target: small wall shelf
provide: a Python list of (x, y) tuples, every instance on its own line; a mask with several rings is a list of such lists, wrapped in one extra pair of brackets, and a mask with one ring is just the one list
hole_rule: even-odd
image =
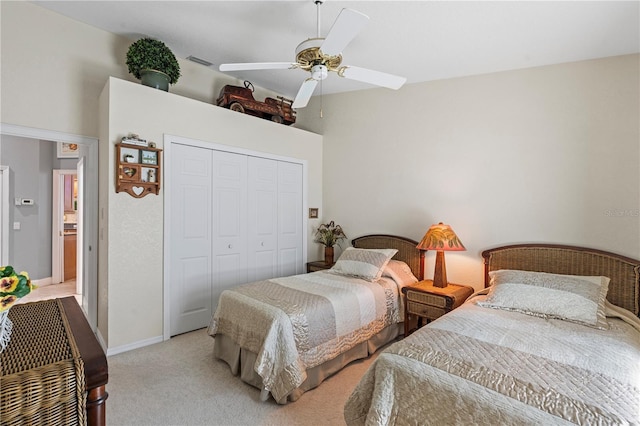
[(149, 194), (158, 194), (160, 189), (161, 173), (161, 149), (122, 143), (116, 144), (116, 193), (125, 192), (136, 198), (141, 198)]

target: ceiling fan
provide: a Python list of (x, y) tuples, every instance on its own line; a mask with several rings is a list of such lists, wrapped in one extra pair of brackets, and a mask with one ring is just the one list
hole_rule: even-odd
[(299, 44), (295, 50), (296, 62), (237, 63), (231, 64), (220, 64), (219, 71), (229, 71), (264, 70), (271, 69), (301, 69), (312, 74), (302, 84), (292, 105), (293, 108), (301, 108), (307, 105), (319, 81), (325, 80), (330, 72), (335, 72), (338, 76), (375, 85), (392, 89), (399, 89), (405, 82), (407, 78), (372, 70), (343, 64), (341, 52), (362, 29), (370, 18), (358, 11), (346, 8), (341, 11), (326, 37), (320, 37), (320, 7), (324, 1), (314, 0), (317, 7), (317, 37), (308, 39)]

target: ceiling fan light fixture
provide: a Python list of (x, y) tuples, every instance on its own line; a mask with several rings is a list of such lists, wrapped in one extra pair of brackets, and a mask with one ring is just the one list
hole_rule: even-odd
[(324, 80), (328, 75), (328, 70), (326, 66), (319, 64), (321, 65), (316, 65), (311, 68), (311, 72), (313, 80), (319, 81)]

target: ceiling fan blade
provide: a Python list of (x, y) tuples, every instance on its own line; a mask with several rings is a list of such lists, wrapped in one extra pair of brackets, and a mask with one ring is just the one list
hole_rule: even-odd
[(307, 78), (303, 83), (300, 88), (298, 92), (292, 105), (292, 108), (301, 108), (305, 107), (308, 103), (319, 81), (312, 78)]
[(320, 49), (324, 54), (332, 56), (340, 54), (343, 50), (364, 27), (368, 23), (369, 17), (363, 13), (350, 9), (346, 8), (341, 11), (321, 46)]
[(346, 78), (384, 87), (396, 90), (400, 88), (406, 82), (406, 78), (373, 70), (350, 66), (344, 66), (339, 69), (338, 74), (339, 75)]
[(226, 71), (236, 71), (255, 70), (278, 69), (288, 69), (297, 68), (297, 64), (289, 62), (269, 62), (265, 63), (243, 63), (221, 64), (218, 69), (223, 72)]

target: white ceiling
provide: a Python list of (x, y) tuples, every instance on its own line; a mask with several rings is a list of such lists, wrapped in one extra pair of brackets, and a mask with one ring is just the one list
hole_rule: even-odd
[[(321, 35), (325, 36), (342, 8), (355, 9), (369, 16), (370, 22), (343, 51), (343, 63), (407, 77), (407, 83), (412, 83), (640, 52), (640, 1), (500, 1), (348, 1), (326, 0), (321, 7)], [(38, 5), (99, 28), (136, 40), (144, 35), (163, 40), (181, 59), (191, 55), (213, 62), (215, 70), (222, 63), (247, 62), (295, 62), (294, 51), (299, 43), (316, 35), (316, 6), (312, 0), (288, 1), (35, 1)], [(307, 75), (303, 70), (237, 71), (229, 74), (292, 98)], [(322, 93), (334, 93), (375, 87), (341, 78), (332, 73), (322, 84)]]

